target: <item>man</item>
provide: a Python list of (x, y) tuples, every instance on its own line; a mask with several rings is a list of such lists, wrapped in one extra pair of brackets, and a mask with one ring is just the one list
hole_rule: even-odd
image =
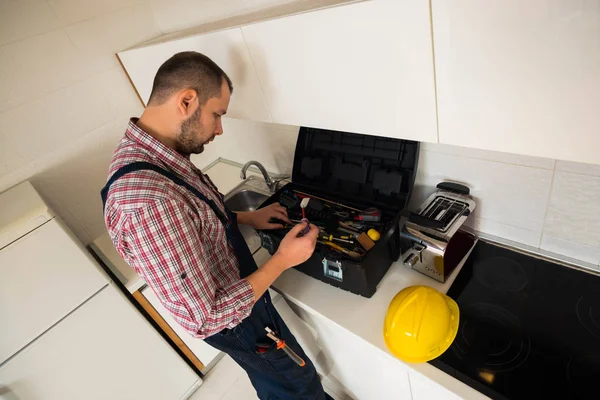
[[(223, 133), (221, 118), (226, 113), (233, 87), (229, 77), (208, 57), (196, 52), (177, 53), (161, 66), (156, 75), (147, 108), (139, 119), (132, 118), (125, 134), (114, 153), (109, 172), (109, 180), (102, 193), (106, 226), (117, 250), (154, 291), (164, 306), (188, 332), (230, 355), (247, 373), (261, 399), (330, 399), (323, 391), (314, 367), (271, 303), (267, 289), (282, 272), (307, 260), (314, 251), (318, 230), (313, 224), (308, 234), (297, 237), (305, 225), (299, 224), (288, 233), (272, 258), (258, 270), (236, 223), (249, 225), (259, 229), (275, 229), (283, 226), (272, 222), (273, 218), (290, 224), (285, 207), (275, 203), (258, 211), (233, 213), (226, 209), (222, 196), (207, 177), (190, 162), (190, 154), (199, 154), (215, 137)], [(304, 366), (299, 366), (266, 336), (265, 327), (269, 327), (295, 352), (306, 361)]]

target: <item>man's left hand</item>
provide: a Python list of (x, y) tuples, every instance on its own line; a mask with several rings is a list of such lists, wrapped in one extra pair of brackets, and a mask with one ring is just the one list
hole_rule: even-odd
[(280, 229), (284, 227), (281, 223), (268, 222), (272, 219), (277, 219), (291, 225), (292, 223), (288, 217), (286, 208), (278, 203), (270, 204), (270, 205), (253, 212), (242, 212), (238, 213), (238, 221), (242, 224), (250, 225), (256, 229)]

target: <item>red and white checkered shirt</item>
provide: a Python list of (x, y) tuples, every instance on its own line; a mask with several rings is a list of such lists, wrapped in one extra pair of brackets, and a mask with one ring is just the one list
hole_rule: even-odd
[[(232, 328), (250, 314), (254, 301), (254, 292), (248, 281), (240, 278), (238, 261), (227, 239), (225, 227), (209, 206), (187, 190), (155, 171), (146, 170), (128, 173), (113, 183), (108, 193), (105, 209), (105, 222), (114, 246), (123, 258), (152, 289), (165, 307), (191, 335), (202, 338), (215, 334), (225, 328)], [(149, 162), (174, 173), (212, 200), (225, 214), (221, 196), (210, 180), (185, 157), (152, 137), (136, 125), (137, 119), (132, 119), (123, 138), (114, 153), (109, 172), (109, 178), (122, 166), (139, 161)]]

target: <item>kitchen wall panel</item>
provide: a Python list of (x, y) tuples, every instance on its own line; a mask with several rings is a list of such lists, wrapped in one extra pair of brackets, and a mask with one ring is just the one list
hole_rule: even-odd
[(194, 0), (147, 0), (153, 10), (159, 27), (165, 32), (171, 32), (234, 16), (251, 12), (266, 8), (289, 3), (297, 2), (299, 0), (204, 0), (200, 1)]
[(115, 53), (161, 34), (162, 32), (154, 21), (154, 16), (149, 5), (140, 3), (105, 15), (101, 15), (81, 22), (66, 28), (67, 33), (73, 44), (83, 57), (90, 63), (103, 70), (119, 66)]

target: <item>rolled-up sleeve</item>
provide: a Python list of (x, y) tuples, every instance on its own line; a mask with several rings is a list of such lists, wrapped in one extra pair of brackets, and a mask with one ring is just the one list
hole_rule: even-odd
[(193, 336), (202, 338), (210, 336), (226, 328), (232, 328), (250, 314), (254, 301), (254, 292), (249, 282), (244, 279), (236, 279), (227, 284), (219, 284), (214, 275), (221, 273), (211, 265), (220, 259), (214, 253), (214, 236), (202, 226), (202, 222), (197, 214), (187, 204), (167, 199), (153, 202), (131, 214), (126, 230), (128, 252), (131, 256), (134, 267), (159, 298), (163, 305), (184, 328)]

